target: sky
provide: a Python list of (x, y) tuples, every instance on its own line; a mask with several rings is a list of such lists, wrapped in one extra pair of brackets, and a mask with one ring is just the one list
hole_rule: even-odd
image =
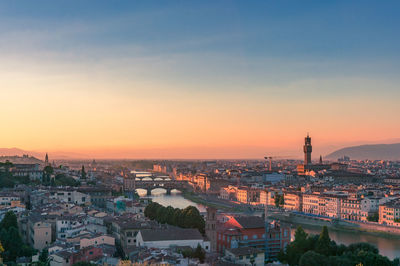
[(315, 158), (345, 146), (358, 144), (400, 142), (399, 104), (400, 36), (399, 1), (140, 1), (10, 1), (0, 1), (0, 80), (2, 125), (0, 136), (0, 147), (13, 147), (56, 154), (63, 152), (96, 158), (262, 158), (266, 156), (300, 157), (305, 135), (309, 132), (313, 140)]

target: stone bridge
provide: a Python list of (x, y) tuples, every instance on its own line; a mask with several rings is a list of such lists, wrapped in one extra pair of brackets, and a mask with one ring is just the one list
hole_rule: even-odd
[(143, 189), (147, 190), (147, 195), (151, 195), (151, 191), (154, 189), (160, 188), (165, 189), (167, 194), (171, 194), (171, 190), (176, 189), (180, 190), (189, 189), (191, 188), (187, 181), (165, 180), (137, 180), (133, 178), (125, 178), (124, 181), (124, 190), (127, 191), (132, 191), (138, 189)]

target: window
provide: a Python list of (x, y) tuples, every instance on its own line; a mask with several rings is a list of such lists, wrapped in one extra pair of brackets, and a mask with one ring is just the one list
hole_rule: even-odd
[(257, 235), (255, 233), (253, 236), (253, 239), (257, 239)]
[(244, 235), (243, 239), (246, 240), (248, 239), (248, 236), (246, 235)]

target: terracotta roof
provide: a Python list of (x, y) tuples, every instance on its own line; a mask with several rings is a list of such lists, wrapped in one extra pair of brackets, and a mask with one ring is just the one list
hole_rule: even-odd
[(239, 216), (233, 218), (245, 229), (265, 228), (265, 224), (264, 219), (258, 216)]
[(159, 229), (151, 230), (147, 229), (143, 230), (140, 230), (140, 232), (144, 241), (157, 241), (180, 240), (203, 240), (203, 238), (198, 229), (191, 229), (172, 228), (168, 229)]

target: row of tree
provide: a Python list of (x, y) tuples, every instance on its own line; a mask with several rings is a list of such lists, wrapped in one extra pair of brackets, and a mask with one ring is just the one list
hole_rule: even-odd
[(287, 245), (285, 251), (281, 251), (278, 257), (279, 260), (290, 265), (309, 266), (317, 266), (321, 265), (328, 266), (348, 266), (363, 265), (398, 266), (400, 260), (396, 259), (392, 261), (386, 257), (379, 254), (379, 250), (374, 246), (367, 243), (362, 243), (352, 244), (348, 246), (342, 245), (337, 245), (336, 242), (330, 239), (327, 227), (325, 225), (320, 235), (309, 235), (300, 227), (297, 228), (294, 241)]
[(181, 251), (182, 254), (184, 258), (195, 258), (199, 259), (200, 263), (204, 263), (205, 259), (205, 251), (201, 248), (202, 247), (198, 244), (197, 248), (193, 250), (194, 249), (186, 249)]
[(170, 206), (165, 207), (155, 202), (153, 202), (146, 206), (144, 214), (149, 218), (163, 224), (168, 224), (184, 228), (197, 228), (203, 235), (205, 232), (205, 222), (203, 218), (196, 207), (192, 206), (189, 206), (184, 209), (174, 208)]
[(27, 256), (29, 257), (35, 254), (37, 252), (29, 246), (24, 244), (18, 230), (17, 218), (14, 212), (10, 211), (5, 214), (3, 219), (0, 223), (0, 240), (3, 250), (1, 256), (5, 262), (11, 262), (15, 261), (17, 257)]

